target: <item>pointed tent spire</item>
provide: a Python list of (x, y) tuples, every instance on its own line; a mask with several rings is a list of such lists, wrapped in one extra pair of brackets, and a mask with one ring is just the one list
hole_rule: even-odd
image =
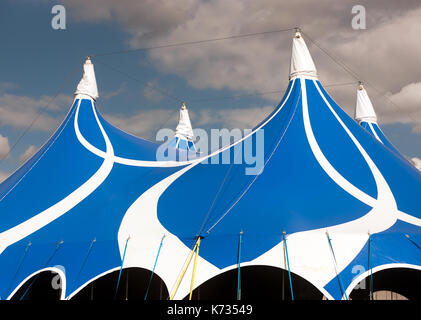
[(372, 122), (377, 123), (377, 117), (370, 99), (362, 83), (360, 83), (357, 93), (357, 99), (355, 111), (355, 119), (358, 123), (365, 122)]
[(405, 161), (407, 160), (405, 156), (401, 154), (398, 150), (388, 139), (384, 134), (379, 126), (377, 122), (377, 117), (372, 104), (365, 89), (364, 88), (361, 81), (357, 93), (357, 99), (355, 113), (355, 120), (370, 133), (380, 142), (390, 150), (400, 157)]
[(188, 150), (193, 151), (197, 151), (193, 141), (194, 139), (194, 135), (191, 124), (187, 108), (184, 102), (182, 102), (179, 115), (179, 122), (176, 128), (175, 136), (169, 143), (170, 146), (180, 149)]
[(95, 74), (94, 69), (94, 67), (91, 61), (91, 58), (88, 56), (85, 61), (83, 68), (84, 73), (82, 78), (79, 83), (75, 92), (75, 95), (80, 94), (88, 95), (89, 96), (95, 100), (99, 97)]
[(296, 77), (301, 76), (305, 76), (317, 78), (317, 71), (312, 58), (307, 47), (305, 42), (298, 27), (293, 40), (291, 61), (290, 68), (290, 80)]
[(189, 141), (193, 141), (194, 137), (194, 136), (187, 108), (184, 102), (182, 102), (179, 115), (179, 122), (176, 128), (175, 136)]

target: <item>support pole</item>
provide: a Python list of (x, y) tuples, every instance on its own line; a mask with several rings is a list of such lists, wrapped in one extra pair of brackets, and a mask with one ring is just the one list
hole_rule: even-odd
[(284, 272), (282, 272), (282, 294), (281, 298), (282, 296), (282, 301), (286, 300), (285, 299), (285, 281)]
[(237, 300), (241, 300), (241, 256), (242, 238), (243, 232), (241, 229), (239, 236), (238, 255), (238, 267), (237, 286)]
[(191, 261), (192, 257), (195, 252), (197, 245), (197, 241), (193, 249), (190, 253), (185, 264), (184, 265), (182, 271), (174, 289), (170, 297), (170, 300), (174, 300), (173, 299), (179, 287), (187, 269)]
[(291, 298), (294, 302), (294, 296), (293, 291), (292, 280), (290, 268), (289, 258), (287, 246), (286, 236), (286, 232), (284, 231), (283, 231), (284, 249), (284, 254), (286, 258), (287, 265), (289, 278), (289, 281), (291, 293)]
[(74, 287), (76, 286), (77, 282), (78, 279), (79, 281), (80, 273), (81, 275), (83, 269), (85, 266), (89, 256), (92, 250), (93, 246), (96, 242), (96, 238), (94, 238), (91, 242), (90, 246), (89, 247), (86, 255), (84, 259), (77, 275), (75, 278), (74, 283)]
[(369, 237), (368, 242), (368, 268), (370, 271), (370, 278), (369, 295), (369, 300), (373, 300), (373, 277), (371, 263), (371, 235), (372, 234), (368, 233)]
[(154, 265), (149, 281), (147, 289), (145, 294), (144, 299), (146, 301), (148, 294), (152, 281), (154, 273), (157, 263), (158, 259), (163, 243), (163, 241), (165, 237), (165, 235), (163, 235), (163, 236), (160, 243), (157, 255), (155, 261)]
[(126, 302), (128, 300), (129, 286), (129, 269), (127, 269), (126, 272), (126, 283), (125, 294), (125, 298)]
[(121, 265), (118, 278), (117, 284), (114, 297), (114, 301), (116, 299), (118, 291), (121, 278), (122, 271), (127, 249), (129, 238), (130, 240), (130, 236), (129, 236), (126, 241), (126, 242), (123, 254)]
[(337, 277), (342, 295), (344, 295), (346, 300), (348, 300), (347, 294), (346, 293), (343, 287), (341, 279), (337, 269), (337, 263), (333, 248), (332, 243), (331, 245), (331, 240), (327, 231), (326, 230), (326, 234), (331, 251), (333, 258), (334, 266)]
[(196, 248), (196, 252), (193, 269), (191, 284), (190, 291), (189, 300), (193, 299), (192, 298), (192, 295), (194, 284), (195, 277), (197, 264), (198, 256), (199, 252), (200, 244), (201, 237), (199, 236), (198, 236)]

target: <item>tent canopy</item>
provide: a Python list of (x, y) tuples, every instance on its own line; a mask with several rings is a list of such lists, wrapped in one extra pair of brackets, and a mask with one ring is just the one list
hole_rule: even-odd
[[(315, 66), (300, 32), (294, 35), (289, 85), (281, 102), (267, 118), (243, 138), (209, 155), (182, 161), (172, 160), (156, 161), (158, 145), (125, 133), (106, 121), (96, 110), (97, 92), (93, 66), (89, 58), (85, 64), (83, 77), (76, 92), (74, 103), (62, 124), (40, 150), (0, 186), (0, 297), (9, 299), (26, 280), (44, 270), (53, 270), (61, 275), (63, 284), (62, 299), (71, 298), (91, 281), (120, 268), (124, 255), (123, 268), (141, 267), (152, 271), (161, 239), (165, 238), (155, 271), (163, 280), (176, 299), (184, 298), (190, 290), (189, 276), (182, 280), (179, 289), (174, 291), (180, 272), (197, 239), (202, 236), (194, 287), (237, 267), (239, 236), (242, 231), (242, 265), (270, 266), (286, 269), (284, 231), (288, 245), (290, 271), (310, 282), (329, 299), (343, 299), (368, 272), (404, 266), (419, 270), (421, 266), (419, 250), (410, 240), (421, 244), (421, 205), (419, 198), (421, 187), (421, 174), (346, 114), (331, 98), (318, 80)], [(226, 155), (233, 159), (247, 145), (257, 143), (260, 135), (264, 137), (264, 166), (258, 175), (248, 175), (246, 169), (253, 165), (246, 162), (225, 164), (217, 160)], [(352, 268), (356, 265), (368, 266), (367, 271), (356, 278)], [(191, 129), (177, 132), (189, 139)]]

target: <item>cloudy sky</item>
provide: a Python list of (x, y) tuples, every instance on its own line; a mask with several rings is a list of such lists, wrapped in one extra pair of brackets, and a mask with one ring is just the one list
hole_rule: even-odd
[[(368, 0), (364, 1), (310, 0), (281, 1), (277, 0), (124, 0), (120, 1), (108, 0), (17, 1), (3, 0), (0, 4), (0, 36), (2, 42), (0, 56), (0, 159), (9, 154), (0, 164), (0, 180), (12, 172), (44, 143), (61, 122), (70, 106), (75, 88), (80, 78), (83, 61), (87, 55), (93, 55), (100, 95), (98, 106), (104, 116), (119, 127), (147, 139), (154, 140), (156, 131), (163, 127), (175, 128), (180, 100), (185, 100), (190, 111), (193, 126), (203, 128), (251, 128), (267, 116), (282, 97), (288, 78), (292, 31), (279, 32), (227, 40), (109, 55), (104, 53), (246, 34), (301, 27), (307, 36), (306, 40), (317, 67), (320, 79), (334, 99), (352, 116), (355, 103), (357, 80), (331, 59), (340, 61), (353, 70), (364, 83), (376, 109), (381, 126), (392, 142), (410, 158), (421, 158), (421, 68), (419, 62), (421, 55), (421, 0)], [(52, 6), (62, 4), (66, 10), (66, 30), (54, 30), (51, 26)], [(351, 25), (353, 5), (364, 5), (367, 15), (366, 30), (354, 30)], [(30, 130), (16, 143), (24, 131), (37, 117)], [(46, 107), (45, 111), (37, 119), (38, 111)], [(328, 52), (330, 57), (318, 47)]]

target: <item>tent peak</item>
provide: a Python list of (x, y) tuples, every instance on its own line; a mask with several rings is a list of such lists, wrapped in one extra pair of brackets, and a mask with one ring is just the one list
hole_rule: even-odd
[(355, 119), (358, 123), (365, 122), (370, 122), (377, 123), (377, 117), (374, 108), (370, 99), (362, 83), (363, 82), (360, 82), (358, 87), (357, 94), (357, 99), (355, 111)]
[(179, 116), (179, 122), (176, 128), (175, 136), (189, 141), (193, 141), (194, 140), (194, 136), (187, 108), (185, 102), (182, 102), (181, 104)]
[(290, 80), (291, 80), (297, 77), (303, 76), (312, 78), (317, 80), (317, 71), (312, 58), (299, 28), (296, 28), (296, 31), (293, 40), (291, 60), (290, 69)]
[(187, 151), (192, 151), (196, 152), (196, 148), (194, 144), (194, 138), (195, 138), (189, 116), (187, 108), (185, 102), (182, 102), (180, 107), (179, 114), (179, 120), (178, 124), (176, 128), (174, 137), (168, 144), (174, 148), (181, 149)]
[(87, 56), (87, 57), (83, 66), (83, 74), (82, 78), (79, 83), (75, 92), (75, 95), (80, 95), (78, 94), (90, 96), (94, 101), (95, 100), (99, 97), (98, 91), (95, 74), (94, 67), (90, 56)]

